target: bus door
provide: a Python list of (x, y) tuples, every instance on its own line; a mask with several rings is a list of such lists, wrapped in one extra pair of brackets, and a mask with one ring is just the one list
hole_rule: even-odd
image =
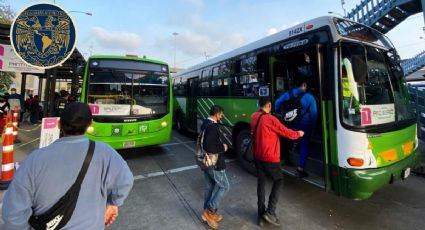
[[(323, 141), (321, 109), (321, 83), (320, 79), (322, 68), (320, 63), (323, 55), (320, 51), (319, 46), (315, 46), (278, 54), (271, 56), (270, 61), (272, 85), (272, 95), (274, 102), (283, 94), (289, 90), (299, 86), (296, 85), (296, 77), (302, 76), (306, 77), (308, 86), (308, 92), (315, 97), (317, 108), (317, 121), (315, 127), (310, 127), (312, 131), (311, 137), (309, 143), (309, 152), (304, 170), (310, 175), (302, 179), (322, 188), (325, 188), (325, 152), (323, 146)], [(300, 143), (291, 141), (283, 138), (281, 140), (282, 158), (293, 166), (283, 168), (287, 173), (297, 176), (296, 168), (299, 164)], [(293, 148), (287, 148), (291, 146)]]
[(197, 97), (199, 88), (198, 84), (199, 80), (198, 81), (199, 77), (194, 77), (196, 78), (189, 78), (187, 82), (188, 86), (187, 105), (187, 113), (186, 120), (187, 128), (193, 131), (198, 131), (197, 128)]

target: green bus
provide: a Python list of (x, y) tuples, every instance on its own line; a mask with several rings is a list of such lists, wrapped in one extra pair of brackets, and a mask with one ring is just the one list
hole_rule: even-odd
[(91, 139), (106, 142), (115, 149), (132, 148), (165, 143), (170, 141), (172, 124), (172, 101), (171, 80), (167, 63), (155, 60), (130, 55), (126, 56), (91, 56), (88, 61), (84, 72), (81, 101), (89, 104), (93, 115), (93, 122), (85, 134)]
[[(250, 171), (254, 170), (253, 165), (244, 160), (243, 154), (250, 137), (250, 115), (258, 110), (257, 103), (259, 97), (268, 96), (274, 101), (284, 92), (294, 87), (294, 78), (300, 74), (308, 77), (310, 92), (316, 98), (318, 107), (318, 122), (314, 129), (310, 143), (310, 152), (306, 170), (311, 175), (303, 179), (325, 190), (343, 196), (355, 199), (366, 199), (383, 186), (408, 177), (411, 170), (420, 163), (415, 115), (409, 105), (408, 96), (404, 75), (400, 66), (400, 60), (393, 45), (386, 36), (367, 26), (345, 19), (329, 16), (325, 16), (305, 22), (224, 54), (178, 73), (173, 77), (174, 107), (174, 121), (177, 128), (198, 132), (202, 119), (208, 117), (209, 108), (215, 104), (222, 106), (226, 112), (221, 125), (223, 138), (236, 152), (242, 165)], [(298, 158), (297, 145), (289, 153), (289, 162), (295, 165)], [(295, 175), (295, 167), (283, 166), (283, 172)]]

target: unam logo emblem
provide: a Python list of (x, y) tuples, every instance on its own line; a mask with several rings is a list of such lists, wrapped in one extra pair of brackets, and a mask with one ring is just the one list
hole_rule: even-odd
[(76, 42), (76, 29), (72, 20), (68, 14), (57, 5), (48, 3), (37, 3), (26, 8), (16, 17), (12, 25), (10, 35), (12, 46), (15, 52), (23, 61), (32, 66), (45, 69), (54, 67), (60, 65), (69, 58), (75, 48)]

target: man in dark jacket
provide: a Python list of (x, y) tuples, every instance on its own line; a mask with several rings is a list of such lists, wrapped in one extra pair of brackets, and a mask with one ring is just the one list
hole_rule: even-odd
[(230, 186), (225, 171), (226, 166), (223, 154), (227, 151), (228, 147), (223, 142), (220, 136), (220, 131), (217, 122), (220, 121), (224, 113), (223, 109), (217, 105), (213, 105), (210, 110), (210, 118), (205, 119), (201, 127), (201, 132), (204, 132), (203, 146), (201, 147), (208, 153), (218, 153), (218, 159), (215, 167), (204, 170), (206, 185), (204, 195), (204, 210), (202, 214), (202, 218), (211, 228), (216, 229), (218, 228), (218, 222), (223, 219), (222, 215), (218, 214), (217, 211), (219, 204), (224, 195), (229, 189)]
[(55, 101), (55, 108), (56, 116), (60, 117), (63, 111), (68, 104), (69, 93), (65, 90), (61, 90), (60, 93), (60, 98), (57, 98)]
[[(279, 136), (281, 136), (292, 139), (298, 139), (304, 135), (304, 131), (294, 131), (285, 127), (277, 118), (270, 114), (272, 106), (270, 98), (260, 98), (259, 102), (260, 110), (251, 115), (251, 132), (252, 134), (258, 121), (259, 122), (254, 140), (254, 156), (257, 173), (258, 182), (257, 185), (258, 207), (258, 217), (259, 225), (261, 226), (264, 220), (276, 226), (281, 226), (275, 212), (280, 190), (282, 184), (283, 178), (282, 172), (280, 166), (280, 147)], [(265, 190), (266, 176), (270, 177), (273, 181), (272, 189), (269, 198), (267, 210), (265, 204)]]

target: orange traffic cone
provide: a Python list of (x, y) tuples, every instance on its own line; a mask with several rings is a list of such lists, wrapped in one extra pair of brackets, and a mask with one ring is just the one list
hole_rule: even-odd
[(12, 180), (14, 175), (15, 169), (14, 165), (13, 152), (14, 148), (13, 141), (13, 126), (10, 122), (5, 126), (5, 131), (3, 135), (3, 143), (2, 161), (1, 170), (0, 189), (7, 189), (8, 186)]
[(18, 136), (18, 122), (19, 108), (16, 106), (15, 106), (12, 112), (13, 114), (12, 124), (13, 126), (13, 133), (14, 141), (15, 143), (19, 143)]

